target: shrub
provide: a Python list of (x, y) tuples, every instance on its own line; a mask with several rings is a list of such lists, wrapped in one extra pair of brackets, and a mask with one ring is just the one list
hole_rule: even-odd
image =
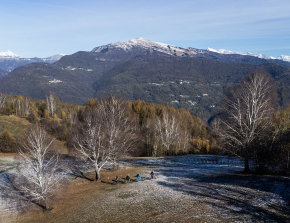
[(0, 139), (0, 152), (15, 152), (16, 150), (16, 145), (14, 137), (12, 136), (10, 132), (6, 129), (4, 129), (1, 134)]

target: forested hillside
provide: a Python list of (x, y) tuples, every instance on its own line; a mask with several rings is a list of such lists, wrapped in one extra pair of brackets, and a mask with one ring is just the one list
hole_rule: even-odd
[(16, 95), (22, 95), (42, 99), (51, 92), (55, 93), (63, 102), (74, 103), (82, 105), (91, 97), (105, 97), (111, 94), (118, 95), (126, 100), (143, 100), (147, 102), (160, 103), (178, 108), (185, 108), (206, 121), (215, 113), (218, 103), (228, 87), (237, 83), (247, 74), (256, 69), (265, 71), (273, 77), (278, 87), (281, 105), (287, 105), (290, 101), (290, 72), (289, 63), (281, 60), (262, 59), (253, 56), (234, 54), (223, 54), (191, 48), (186, 49), (140, 39), (127, 42), (120, 42), (98, 47), (89, 52), (82, 51), (71, 55), (65, 56), (53, 64), (37, 63), (27, 65), (16, 69), (0, 80), (0, 92)]
[(7, 74), (7, 72), (3, 70), (0, 69), (0, 78), (4, 77), (3, 76)]
[[(125, 109), (130, 114), (130, 119), (136, 120), (136, 126), (138, 129), (138, 143), (134, 149), (130, 152), (130, 154), (152, 156), (185, 154), (188, 153), (207, 153), (216, 149), (217, 145), (216, 140), (211, 135), (209, 127), (200, 119), (192, 115), (186, 110), (173, 108), (173, 107), (147, 103), (143, 101), (128, 102), (118, 99), (120, 103), (124, 103)], [(1, 104), (0, 108), (0, 126), (2, 147), (1, 152), (15, 152), (20, 145), (15, 145), (23, 140), (19, 140), (25, 137), (25, 132), (33, 123), (40, 123), (48, 133), (64, 143), (68, 149), (73, 149), (73, 131), (78, 119), (82, 117), (89, 110), (98, 106), (100, 100), (94, 99), (90, 99), (85, 106), (81, 106), (66, 104), (62, 102), (53, 94), (48, 95), (45, 101), (32, 99), (27, 97), (19, 96), (2, 95), (0, 97)], [(169, 146), (166, 150), (163, 145), (166, 136), (164, 132), (154, 132), (154, 129), (163, 131), (170, 123), (172, 134), (168, 139)], [(160, 124), (159, 130), (155, 128), (156, 123)], [(161, 136), (165, 138), (157, 138), (157, 134)]]

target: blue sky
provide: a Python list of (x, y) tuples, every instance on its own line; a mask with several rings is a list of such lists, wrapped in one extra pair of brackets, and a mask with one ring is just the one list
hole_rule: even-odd
[(0, 51), (10, 50), (25, 57), (44, 57), (59, 53), (69, 54), (82, 50), (90, 50), (96, 46), (118, 41), (123, 41), (139, 37), (143, 37), (155, 41), (163, 42), (184, 47), (227, 49), (235, 51), (261, 53), (271, 56), (277, 56), (281, 54), (290, 55), (290, 0), (163, 0), (0, 0)]

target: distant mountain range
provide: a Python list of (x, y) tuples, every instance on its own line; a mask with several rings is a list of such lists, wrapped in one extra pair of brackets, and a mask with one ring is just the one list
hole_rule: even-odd
[(263, 54), (256, 54), (248, 52), (246, 53), (240, 52), (236, 52), (229, 50), (223, 49), (219, 49), (217, 50), (212, 48), (208, 48), (207, 50), (213, 52), (221, 54), (236, 54), (252, 56), (257, 57), (261, 59), (276, 60), (280, 60), (288, 62), (290, 62), (290, 56), (285, 55), (281, 55), (277, 57), (269, 56), (267, 56)]
[(80, 51), (71, 55), (64, 56), (52, 64), (46, 63), (31, 63), (17, 68), (1, 79), (0, 84), (0, 92), (18, 95), (24, 95), (42, 99), (50, 92), (54, 92), (62, 100), (69, 103), (84, 104), (90, 97), (104, 97), (110, 94), (117, 94), (128, 100), (136, 100), (140, 99), (145, 101), (172, 105), (176, 107), (183, 107), (206, 120), (214, 114), (217, 106), (223, 94), (228, 87), (238, 82), (248, 73), (256, 69), (260, 69), (269, 73), (276, 80), (282, 105), (288, 104), (290, 100), (290, 63), (276, 58), (260, 58), (256, 56), (225, 52), (216, 52), (212, 49), (208, 50), (189, 48), (183, 48), (162, 43), (154, 42), (141, 38), (123, 42), (119, 42), (97, 47), (90, 51)]
[(30, 58), (24, 58), (8, 50), (9, 51), (1, 52), (0, 53), (0, 69), (5, 71), (9, 72), (15, 69), (16, 68), (27, 64), (39, 62), (52, 63), (53, 63), (60, 59), (60, 58), (65, 55), (59, 54), (46, 58), (36, 58), (38, 57)]

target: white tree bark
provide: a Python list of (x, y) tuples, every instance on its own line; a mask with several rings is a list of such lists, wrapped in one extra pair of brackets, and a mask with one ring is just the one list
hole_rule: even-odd
[(273, 106), (271, 94), (273, 93), (273, 86), (269, 77), (265, 73), (257, 72), (245, 78), (229, 95), (227, 95), (224, 101), (222, 113), (223, 115), (215, 122), (215, 126), (218, 130), (217, 133), (226, 148), (229, 148), (230, 153), (241, 156), (245, 159), (245, 170), (248, 169), (248, 159), (252, 151), (248, 151), (248, 147), (270, 127), (271, 125), (273, 111)]
[(7, 98), (4, 94), (0, 94), (0, 109), (1, 109), (5, 106), (7, 99)]
[(27, 117), (29, 116), (30, 112), (30, 102), (29, 98), (25, 97), (24, 100), (23, 104), (23, 108), (24, 116)]
[(19, 152), (20, 158), (20, 164), (18, 170), (18, 174), (19, 188), (23, 195), (27, 198), (33, 202), (37, 203), (45, 209), (49, 209), (48, 200), (57, 186), (61, 179), (61, 175), (57, 173), (58, 167), (58, 156), (54, 154), (49, 154), (50, 147), (54, 140), (49, 138), (46, 132), (38, 124), (33, 128), (32, 128), (27, 136), (27, 140), (24, 145), (24, 149)]
[(107, 162), (116, 162), (119, 158), (133, 147), (136, 137), (136, 127), (131, 121), (129, 116), (128, 116), (125, 104), (119, 98), (111, 97), (106, 100), (100, 101), (98, 107), (85, 111), (83, 122), (79, 123), (78, 130), (74, 137), (75, 148), (88, 162), (94, 168), (96, 175), (96, 180), (100, 179), (100, 171)]
[(169, 115), (166, 111), (160, 119), (159, 117), (156, 121), (155, 126), (156, 137), (158, 137), (161, 144), (165, 148), (166, 152), (170, 152), (170, 150), (173, 145), (178, 143), (179, 136), (180, 131), (180, 127), (175, 118), (176, 117)]
[(178, 144), (178, 146), (179, 150), (183, 153), (187, 153), (188, 151), (189, 146), (190, 146), (189, 142), (190, 138), (190, 136), (188, 132), (189, 131), (183, 130), (179, 133), (179, 136), (177, 140)]
[(85, 114), (85, 117), (83, 123), (79, 123), (78, 131), (74, 137), (74, 143), (75, 148), (89, 164), (91, 166), (94, 168), (96, 175), (96, 180), (100, 179), (99, 171), (106, 163), (109, 159), (108, 155), (107, 155), (103, 149), (104, 139), (104, 134), (101, 130), (102, 126), (98, 121), (97, 117), (99, 113), (94, 113), (94, 111), (90, 111)]
[(55, 97), (51, 92), (46, 98), (46, 103), (48, 112), (51, 117), (53, 117), (54, 114), (56, 109), (56, 101)]
[(22, 98), (17, 98), (15, 102), (15, 105), (16, 115), (24, 117), (27, 117), (30, 113), (30, 102), (29, 98), (25, 97), (20, 97)]

